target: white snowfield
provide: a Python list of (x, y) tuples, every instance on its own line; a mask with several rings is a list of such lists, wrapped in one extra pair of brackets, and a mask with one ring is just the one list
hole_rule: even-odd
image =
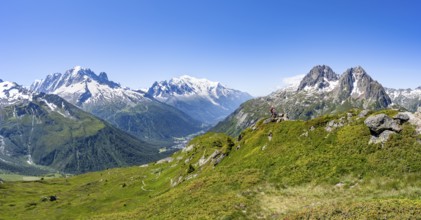
[[(84, 68), (77, 66), (63, 74), (57, 73), (50, 75), (45, 79), (40, 81), (37, 81), (31, 86), (32, 90), (40, 92), (41, 91), (52, 94), (57, 94), (73, 104), (83, 105), (97, 103), (107, 103), (117, 101), (126, 103), (132, 105), (148, 99), (149, 98), (144, 97), (144, 93), (132, 90), (128, 88), (124, 88), (119, 85), (104, 78), (103, 81), (99, 81), (100, 76), (98, 76), (88, 68)], [(82, 102), (80, 98), (84, 98)]]
[(173, 78), (168, 81), (159, 82), (154, 88), (156, 92), (154, 95), (155, 98), (161, 101), (166, 101), (170, 98), (175, 97), (181, 99), (198, 98), (196, 97), (204, 98), (208, 100), (214, 105), (221, 106), (217, 101), (222, 97), (226, 97), (231, 96), (238, 97), (241, 95), (240, 92), (232, 89), (230, 89), (218, 82), (211, 81), (207, 79), (201, 79), (193, 77), (186, 75), (184, 75), (177, 78)]
[(10, 105), (18, 102), (22, 100), (28, 100), (31, 98), (31, 94), (25, 90), (20, 86), (13, 82), (5, 81), (1, 81), (0, 84), (0, 106), (3, 105)]

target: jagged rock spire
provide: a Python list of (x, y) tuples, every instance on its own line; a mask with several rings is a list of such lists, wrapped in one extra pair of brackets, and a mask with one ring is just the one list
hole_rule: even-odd
[(338, 76), (329, 66), (323, 65), (320, 65), (313, 67), (310, 71), (303, 79), (300, 84), (298, 88), (298, 91), (304, 90), (307, 88), (313, 88), (317, 90), (323, 89), (328, 87), (331, 86), (331, 82), (337, 81), (339, 77)]

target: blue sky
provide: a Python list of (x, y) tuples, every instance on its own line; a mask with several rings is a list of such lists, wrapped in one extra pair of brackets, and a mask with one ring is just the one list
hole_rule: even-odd
[(348, 68), (360, 65), (375, 79), (387, 87), (402, 88), (414, 88), (421, 85), (421, 1), (411, 0), (319, 0), (280, 0), (274, 1), (262, 0), (61, 0), (0, 0), (0, 79), (12, 81), (29, 86), (34, 80), (56, 72), (62, 72), (77, 65), (90, 68), (97, 73), (106, 71), (110, 79), (132, 88), (147, 88), (154, 82), (185, 74), (221, 82), (228, 86), (248, 92), (255, 96), (266, 95), (282, 86), (284, 78), (307, 73), (314, 65), (323, 64), (331, 66), (335, 72), (341, 74)]

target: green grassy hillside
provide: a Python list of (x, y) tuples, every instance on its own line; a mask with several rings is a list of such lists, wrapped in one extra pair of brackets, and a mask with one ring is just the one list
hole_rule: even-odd
[[(61, 171), (67, 173), (80, 173), (136, 164), (151, 162), (166, 155), (160, 155), (158, 150), (160, 146), (142, 141), (116, 128), (92, 115), (81, 110), (65, 101), (58, 96), (42, 94), (34, 97), (32, 101), (10, 106), (0, 109), (0, 134), (1, 140), (0, 149), (0, 171), (8, 171), (28, 175), (43, 174), (52, 170)], [(52, 168), (46, 170), (41, 166)]]
[[(416, 133), (414, 127), (407, 123), (403, 125), (403, 130), (398, 134), (392, 135), (390, 140), (384, 144), (369, 145), (370, 131), (364, 124), (364, 118), (357, 118), (358, 111), (351, 111), (352, 116), (344, 115), (326, 116), (307, 121), (289, 121), (265, 124), (259, 122), (254, 129), (249, 128), (242, 133), (239, 141), (223, 134), (208, 133), (192, 140), (189, 146), (166, 159), (146, 166), (113, 169), (66, 178), (29, 182), (7, 182), (0, 185), (0, 211), (2, 219), (211, 219), (411, 219), (415, 219), (421, 217), (421, 136)], [(344, 121), (345, 126), (336, 128), (328, 133), (325, 128), (330, 121)], [(43, 198), (53, 195), (59, 198), (55, 201)], [(395, 111), (381, 111), (394, 116)]]

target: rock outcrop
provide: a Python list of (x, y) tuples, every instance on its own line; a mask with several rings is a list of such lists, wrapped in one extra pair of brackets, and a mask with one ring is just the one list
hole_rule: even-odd
[(275, 116), (277, 117), (271, 117), (267, 119), (262, 123), (267, 124), (271, 122), (275, 122), (278, 123), (282, 121), (286, 121), (290, 119), (288, 118), (287, 114), (281, 113), (280, 113)]
[[(343, 117), (341, 118), (340, 119), (335, 121), (336, 120), (329, 121), (326, 126), (325, 129), (328, 132), (332, 132), (335, 128), (339, 128), (344, 126), (346, 122), (345, 123), (345, 118)], [(351, 117), (348, 117), (348, 121), (350, 121), (352, 119), (352, 115)]]
[(410, 120), (410, 116), (409, 118), (408, 114), (404, 113), (398, 113), (397, 115), (392, 118), (399, 124), (402, 124)]
[(418, 134), (421, 134), (421, 107), (419, 107), (417, 111), (418, 112), (413, 113), (409, 112), (405, 112), (405, 113), (409, 118), (409, 123), (415, 126)]
[[(369, 128), (372, 135), (369, 143), (384, 143), (388, 140), (390, 136), (394, 134), (399, 133), (402, 129), (401, 125), (411, 120), (415, 121), (415, 117), (412, 113), (400, 112), (392, 118), (384, 114), (380, 114), (368, 117), (365, 121), (365, 125)], [(421, 128), (421, 118), (419, 118), (419, 124)]]
[(378, 114), (380, 115), (376, 115), (368, 117), (365, 121), (365, 123), (369, 128), (372, 134), (377, 136), (387, 130), (396, 132), (400, 132), (402, 129), (398, 123), (394, 120), (388, 116), (384, 114)]

